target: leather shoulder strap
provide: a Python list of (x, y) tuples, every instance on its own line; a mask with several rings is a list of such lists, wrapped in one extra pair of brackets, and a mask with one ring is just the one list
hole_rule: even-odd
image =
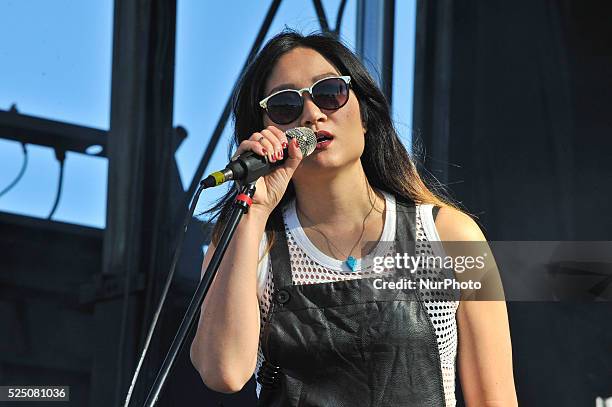
[(440, 207), (438, 206), (433, 206), (432, 210), (432, 214), (434, 222), (435, 222), (437, 215), (440, 209)]
[(292, 283), (290, 265), (289, 251), (286, 236), (285, 226), (282, 213), (282, 209), (278, 208), (270, 215), (266, 229), (274, 231), (274, 239), (270, 254), (270, 263), (273, 281), (276, 290), (281, 287), (290, 286)]
[(414, 202), (408, 198), (396, 195), (396, 232), (395, 236), (396, 248), (396, 253), (407, 253), (410, 255), (414, 255), (414, 244), (416, 236), (416, 206)]

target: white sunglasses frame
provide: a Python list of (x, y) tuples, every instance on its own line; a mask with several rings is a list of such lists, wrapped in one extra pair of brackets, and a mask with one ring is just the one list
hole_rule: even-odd
[(303, 93), (307, 91), (312, 99), (312, 89), (319, 83), (326, 80), (331, 79), (338, 79), (336, 78), (342, 79), (350, 88), (351, 76), (329, 76), (331, 77), (326, 77), (319, 80), (314, 83), (309, 87), (300, 89), (284, 89), (276, 92), (270, 95), (263, 99), (259, 103), (260, 107), (267, 111), (267, 101), (274, 96), (284, 92), (297, 92), (303, 101)]

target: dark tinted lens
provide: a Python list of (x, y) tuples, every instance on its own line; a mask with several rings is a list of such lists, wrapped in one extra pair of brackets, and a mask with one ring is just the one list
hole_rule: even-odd
[(338, 109), (348, 102), (349, 89), (348, 84), (339, 78), (331, 78), (322, 81), (315, 85), (312, 91), (313, 93), (312, 97), (314, 101), (320, 108), (332, 110)]
[(267, 114), (271, 120), (278, 124), (288, 124), (295, 120), (300, 116), (302, 109), (302, 99), (297, 92), (286, 91), (278, 94), (267, 100)]

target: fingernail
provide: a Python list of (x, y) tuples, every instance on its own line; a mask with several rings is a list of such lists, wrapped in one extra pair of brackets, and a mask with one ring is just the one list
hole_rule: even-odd
[(263, 154), (267, 154), (267, 150), (264, 148), (262, 148), (262, 150)]
[(276, 157), (279, 159), (283, 158), (282, 157), (282, 151), (280, 151), (276, 153)]
[(282, 145), (283, 148), (286, 148), (288, 146), (287, 142), (283, 142)]

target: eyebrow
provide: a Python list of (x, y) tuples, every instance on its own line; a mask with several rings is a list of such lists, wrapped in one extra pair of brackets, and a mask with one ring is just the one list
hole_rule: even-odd
[[(267, 93), (266, 97), (278, 91), (283, 90), (290, 89), (294, 89), (296, 88), (295, 84), (291, 83), (287, 83), (289, 84), (281, 84), (273, 88)], [(339, 76), (339, 74), (335, 72), (327, 72), (315, 76), (313, 77), (312, 78), (313, 83), (317, 81), (326, 77), (330, 77)]]

